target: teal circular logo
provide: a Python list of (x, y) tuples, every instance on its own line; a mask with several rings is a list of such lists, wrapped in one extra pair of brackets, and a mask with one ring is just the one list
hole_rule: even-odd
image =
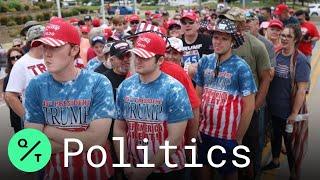
[(22, 130), (17, 133), (10, 139), (8, 147), (8, 155), (11, 162), (15, 167), (22, 171), (27, 172), (35, 172), (41, 169), (46, 166), (50, 159), (51, 155), (51, 145), (50, 141), (46, 135), (40, 131), (35, 129), (28, 128)]

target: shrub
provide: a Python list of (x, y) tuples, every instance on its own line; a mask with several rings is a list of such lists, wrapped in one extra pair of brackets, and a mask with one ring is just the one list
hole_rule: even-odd
[(72, 16), (72, 12), (67, 10), (68, 11), (62, 11), (61, 13), (62, 17), (68, 17)]
[(54, 3), (52, 2), (39, 2), (35, 4), (37, 6), (41, 8), (39, 9), (49, 9), (53, 7)]
[(30, 9), (29, 5), (26, 4), (24, 7), (25, 11), (28, 11)]
[(18, 15), (18, 16), (13, 17), (13, 18), (17, 25), (18, 24), (19, 25), (24, 24), (23, 21), (23, 17)]
[(12, 19), (10, 19), (7, 24), (7, 26), (14, 26), (18, 24)]
[(0, 23), (1, 25), (5, 25), (6, 26), (7, 25), (9, 20), (7, 16), (1, 16), (0, 19)]
[(44, 20), (49, 20), (51, 17), (51, 13), (49, 12), (43, 12), (43, 15), (42, 13)]
[(9, 1), (8, 3), (8, 7), (11, 9), (15, 9), (16, 11), (20, 11), (24, 8), (23, 7), (20, 2), (16, 1)]
[(9, 8), (7, 4), (3, 2), (0, 2), (0, 12), (4, 12), (4, 13), (9, 11)]
[(72, 16), (76, 16), (79, 15), (79, 10), (75, 8), (74, 8), (71, 10)]
[(23, 16), (22, 17), (22, 21), (24, 25), (27, 21), (31, 21), (33, 19), (31, 15), (25, 16), (27, 15)]
[(41, 14), (37, 14), (36, 16), (36, 20), (39, 21), (43, 21), (44, 19), (43, 15)]

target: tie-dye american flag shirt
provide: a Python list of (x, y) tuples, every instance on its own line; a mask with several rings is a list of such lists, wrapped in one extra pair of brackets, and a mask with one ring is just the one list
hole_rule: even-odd
[(218, 76), (215, 78), (216, 60), (216, 55), (214, 54), (204, 56), (200, 59), (197, 72), (194, 79), (197, 85), (198, 86), (203, 88), (200, 111), (201, 113), (199, 130), (203, 133), (214, 137), (226, 139), (235, 139), (243, 108), (242, 97), (255, 93), (257, 90), (250, 67), (248, 65), (244, 60), (234, 54), (228, 59), (220, 63)]
[[(100, 119), (111, 118), (115, 118), (116, 112), (112, 89), (110, 81), (102, 75), (85, 70), (81, 70), (77, 78), (74, 80), (63, 83), (55, 81), (50, 73), (45, 73), (37, 77), (31, 81), (26, 91), (26, 99), (25, 103), (26, 111), (26, 122), (48, 125), (65, 130), (72, 131), (85, 131), (89, 126), (91, 121)], [(44, 179), (104, 179), (110, 178), (113, 174), (112, 161), (110, 154), (109, 148), (106, 143), (103, 147), (107, 153), (107, 161), (105, 165), (100, 168), (94, 168), (89, 165), (86, 158), (87, 153), (84, 152), (77, 156), (69, 157), (69, 164), (67, 168), (64, 167), (64, 157), (63, 152), (52, 154), (51, 158), (45, 169), (45, 175)], [(93, 151), (91, 158), (96, 165), (102, 161), (102, 153), (99, 151)]]
[[(144, 162), (143, 150), (139, 150), (135, 147), (144, 145), (148, 146), (148, 158), (149, 160), (153, 159), (155, 154), (159, 151), (159, 146), (164, 145), (164, 141), (168, 138), (168, 124), (184, 121), (192, 118), (193, 116), (192, 110), (186, 90), (179, 82), (165, 73), (161, 73), (161, 75), (154, 81), (146, 84), (141, 81), (138, 74), (135, 74), (121, 83), (117, 93), (117, 100), (116, 102), (119, 120), (125, 120), (127, 124), (127, 136), (128, 158), (128, 162), (134, 165)], [(183, 148), (183, 141), (179, 144), (175, 153), (171, 155), (170, 162), (178, 165), (178, 168), (169, 168), (164, 164), (156, 169), (155, 172), (162, 173), (183, 169), (185, 162), (185, 156)], [(148, 143), (144, 143), (143, 138), (148, 138)]]

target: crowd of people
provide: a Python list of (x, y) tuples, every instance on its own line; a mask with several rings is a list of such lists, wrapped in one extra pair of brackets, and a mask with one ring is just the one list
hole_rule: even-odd
[[(311, 22), (307, 12), (302, 9), (292, 13), (287, 5), (279, 4), (273, 11), (268, 7), (257, 9), (226, 8), (218, 11), (206, 8), (199, 11), (184, 9), (171, 15), (166, 11), (155, 12), (145, 11), (145, 18), (135, 14), (126, 16), (115, 16), (105, 25), (101, 20), (87, 15), (83, 20), (78, 18), (65, 19), (53, 16), (45, 26), (35, 21), (27, 22), (20, 34), (25, 37), (26, 43), (16, 38), (13, 42), (13, 46), (7, 52), (7, 65), (4, 83), (5, 100), (10, 109), (10, 120), (15, 133), (24, 128), (35, 128), (44, 132), (50, 140), (52, 147), (52, 154), (50, 162), (38, 175), (42, 179), (213, 179), (215, 171), (224, 179), (260, 179), (262, 172), (279, 168), (281, 151), (288, 156), (290, 179), (299, 179), (301, 174), (301, 165), (306, 149), (308, 121), (306, 99), (309, 90), (312, 50), (319, 37), (317, 27)], [(101, 145), (109, 155), (105, 164), (99, 168), (90, 167), (86, 159), (86, 152), (69, 159), (69, 168), (64, 167), (63, 146), (65, 138), (76, 138), (82, 141), (85, 152), (93, 145)], [(231, 161), (237, 159), (232, 152), (237, 145), (247, 146), (251, 152), (241, 152), (250, 158), (250, 164), (245, 168), (237, 168)], [(112, 164), (119, 161), (120, 141), (112, 141), (112, 137), (124, 137), (124, 161), (133, 166), (129, 168), (113, 168)], [(187, 145), (197, 145), (197, 162), (204, 165), (200, 168), (185, 168), (184, 163), (192, 161), (191, 152), (182, 148)], [(158, 148), (165, 143), (165, 139), (178, 149), (170, 151), (170, 163), (178, 165), (174, 168), (168, 168), (164, 162), (164, 152)], [(211, 159), (217, 164), (226, 159), (225, 165), (219, 168), (212, 168), (206, 153), (215, 145), (222, 146), (227, 152), (213, 151)], [(272, 160), (267, 164), (261, 164), (262, 152), (268, 140), (272, 144)], [(144, 149), (136, 149), (139, 145), (148, 147), (149, 163), (156, 165), (152, 168), (137, 168), (136, 165), (144, 162)], [(102, 153), (96, 150), (92, 155), (97, 163), (102, 161)], [(75, 151), (78, 147), (75, 142), (70, 148)]]

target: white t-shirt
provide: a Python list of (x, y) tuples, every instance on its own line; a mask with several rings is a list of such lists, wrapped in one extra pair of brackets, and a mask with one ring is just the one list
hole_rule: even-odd
[(42, 73), (46, 72), (46, 67), (44, 63), (44, 59), (37, 59), (32, 57), (27, 53), (18, 60), (14, 65), (11, 71), (10, 76), (6, 90), (6, 92), (13, 92), (20, 93), (22, 96), (23, 103), (24, 101), (24, 93), (31, 79), (38, 75), (42, 74)]

